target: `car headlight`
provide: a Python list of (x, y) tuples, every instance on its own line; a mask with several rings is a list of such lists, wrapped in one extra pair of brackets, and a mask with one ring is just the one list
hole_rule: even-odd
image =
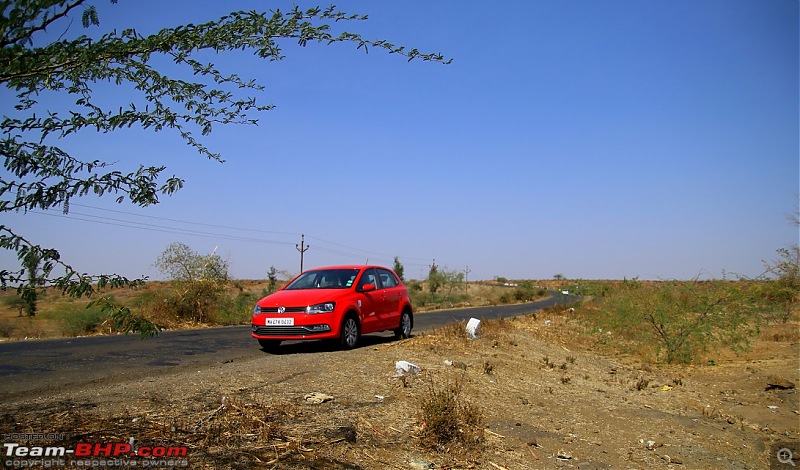
[(334, 311), (335, 306), (335, 302), (327, 302), (308, 306), (306, 310), (306, 314), (313, 314), (330, 313)]
[(259, 305), (257, 303), (254, 308), (253, 313), (255, 315), (257, 315), (261, 313), (261, 309)]

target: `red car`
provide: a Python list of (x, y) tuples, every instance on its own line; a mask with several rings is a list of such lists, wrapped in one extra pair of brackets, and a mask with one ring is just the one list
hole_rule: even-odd
[(254, 309), (252, 321), (252, 335), (265, 350), (275, 350), (283, 340), (338, 339), (345, 348), (354, 348), (363, 334), (392, 330), (397, 338), (409, 338), (413, 325), (413, 314), (406, 287), (392, 270), (379, 266), (358, 266), (354, 265), (317, 268), (304, 272), (278, 291), (258, 301)]

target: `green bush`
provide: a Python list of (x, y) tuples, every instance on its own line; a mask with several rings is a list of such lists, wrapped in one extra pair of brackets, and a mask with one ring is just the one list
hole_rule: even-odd
[(98, 308), (87, 308), (83, 305), (77, 304), (71, 304), (59, 308), (58, 316), (60, 317), (60, 330), (63, 335), (68, 336), (78, 336), (96, 333), (107, 319), (107, 315)]
[(443, 291), (433, 292), (418, 290), (409, 290), (409, 297), (412, 304), (415, 308), (429, 307), (430, 308), (450, 308), (469, 301), (469, 296), (462, 293), (449, 295)]
[(622, 282), (599, 301), (597, 311), (585, 318), (593, 324), (594, 331), (600, 328), (613, 331), (615, 337), (631, 342), (639, 348), (643, 347), (670, 363), (684, 363), (693, 361), (712, 347), (724, 346), (736, 351), (747, 349), (750, 339), (758, 330), (759, 313), (764, 307), (753, 295), (747, 283), (727, 281), (679, 281), (645, 282), (635, 280)]
[(407, 289), (408, 287), (409, 292), (419, 292), (423, 290), (423, 287), (421, 283), (417, 281), (413, 280), (406, 283)]
[(216, 316), (216, 323), (220, 325), (234, 325), (249, 324), (251, 320), (254, 305), (261, 297), (254, 293), (243, 291), (232, 297), (226, 298), (221, 304)]
[(519, 283), (517, 287), (514, 289), (513, 296), (514, 300), (520, 302), (529, 302), (545, 296), (548, 292), (542, 288), (535, 288), (531, 282), (527, 281), (524, 281)]

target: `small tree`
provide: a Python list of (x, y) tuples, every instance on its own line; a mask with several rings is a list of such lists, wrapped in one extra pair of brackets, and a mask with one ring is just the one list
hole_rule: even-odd
[(268, 285), (268, 289), (270, 293), (275, 292), (277, 285), (277, 275), (278, 271), (274, 266), (270, 266), (268, 273), (268, 279), (269, 283)]
[(174, 297), (167, 299), (165, 303), (171, 311), (170, 313), (180, 318), (201, 322), (212, 320), (217, 306), (225, 291), (225, 287), (228, 280), (228, 262), (213, 252), (207, 255), (201, 255), (184, 244), (175, 242), (169, 245), (156, 261), (155, 266), (172, 281)]
[(42, 260), (42, 256), (39, 250), (34, 248), (28, 251), (22, 259), (22, 263), (27, 279), (27, 283), (20, 286), (18, 291), (23, 303), (25, 313), (31, 317), (35, 316), (37, 311), (38, 291), (38, 287), (45, 283), (40, 275), (40, 264)]
[(394, 271), (402, 281), (405, 281), (404, 274), (404, 267), (400, 261), (398, 256), (394, 257), (393, 265), (393, 269)]
[(447, 287), (448, 291), (447, 293), (447, 297), (451, 296), (453, 290), (461, 285), (464, 281), (465, 274), (463, 272), (452, 270), (450, 270), (445, 267), (440, 272), (443, 284)]
[(442, 285), (444, 281), (443, 276), (439, 272), (438, 267), (434, 261), (430, 267), (428, 278), (429, 291), (435, 294)]

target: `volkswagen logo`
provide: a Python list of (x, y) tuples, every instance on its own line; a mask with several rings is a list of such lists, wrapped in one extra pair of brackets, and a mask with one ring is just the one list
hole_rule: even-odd
[(278, 307), (277, 312), (279, 314), (284, 314), (286, 310), (287, 309), (283, 306), (279, 306), (281, 307)]

